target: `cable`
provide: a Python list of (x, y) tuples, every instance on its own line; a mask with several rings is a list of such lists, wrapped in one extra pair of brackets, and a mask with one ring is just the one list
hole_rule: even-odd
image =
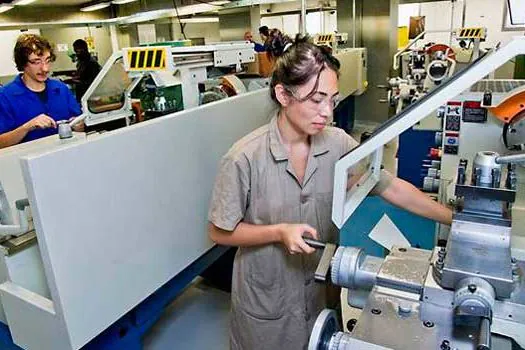
[(184, 25), (180, 20), (178, 9), (178, 7), (176, 1), (178, 0), (173, 0), (173, 4), (176, 12), (177, 17), (177, 21), (178, 21), (180, 26), (181, 32), (185, 40), (187, 40), (186, 33), (185, 35), (184, 29)]

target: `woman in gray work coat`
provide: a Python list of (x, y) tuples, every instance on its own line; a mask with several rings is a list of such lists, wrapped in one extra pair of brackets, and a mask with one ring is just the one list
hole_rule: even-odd
[[(230, 344), (232, 349), (254, 350), (259, 349), (305, 349), (316, 317), (325, 305), (325, 287), (314, 282), (314, 273), (321, 254), (307, 245), (301, 236), (306, 235), (325, 241), (338, 242), (338, 233), (331, 219), (334, 166), (337, 160), (357, 145), (356, 141), (340, 129), (329, 126), (338, 97), (338, 78), (339, 62), (327, 52), (300, 37), (292, 44), (290, 39), (281, 37), (277, 43), (284, 51), (277, 60), (270, 87), (271, 97), (279, 107), (268, 124), (254, 131), (234, 144), (222, 160), (213, 192), (209, 214), (209, 234), (217, 244), (239, 246), (234, 263), (231, 301)], [(409, 184), (386, 173), (374, 191), (390, 202), (418, 214), (446, 223), (451, 222), (451, 212), (427, 197)]]

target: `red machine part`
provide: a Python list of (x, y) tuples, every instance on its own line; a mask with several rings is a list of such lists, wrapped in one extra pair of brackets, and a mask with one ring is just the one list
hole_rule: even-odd
[(437, 52), (440, 51), (444, 52), (444, 53), (448, 51), (447, 57), (451, 59), (456, 60), (456, 56), (454, 50), (450, 47), (448, 45), (442, 44), (434, 44), (427, 48), (426, 51), (427, 54), (432, 55)]

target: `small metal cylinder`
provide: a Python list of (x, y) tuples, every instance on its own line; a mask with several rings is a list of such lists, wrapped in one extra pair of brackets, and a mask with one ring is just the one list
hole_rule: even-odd
[(480, 324), (480, 330), (479, 334), (478, 343), (476, 350), (490, 350), (491, 348), (491, 339), (490, 320), (487, 318), (482, 318)]
[(69, 123), (65, 122), (61, 122), (63, 123), (58, 123), (58, 130), (59, 138), (62, 139), (67, 139), (73, 137), (72, 129)]
[(499, 156), (497, 152), (483, 151), (482, 152), (478, 152), (474, 160), (473, 169), (473, 184), (477, 186), (486, 187), (492, 187), (493, 183), (493, 179), (494, 169), (498, 169), (496, 171), (499, 175), (501, 172), (501, 165), (496, 162), (496, 160)]

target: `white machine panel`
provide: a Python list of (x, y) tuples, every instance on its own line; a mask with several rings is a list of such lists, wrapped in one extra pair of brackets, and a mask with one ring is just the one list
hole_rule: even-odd
[(75, 133), (75, 139), (60, 140), (56, 135), (2, 149), (0, 149), (0, 182), (6, 194), (10, 206), (12, 210), (11, 217), (16, 217), (15, 212), (15, 201), (21, 199), (28, 198), (23, 180), (21, 169), (19, 165), (21, 157), (26, 155), (55, 147), (61, 147), (65, 144), (86, 140), (85, 134), (81, 133)]
[(350, 95), (361, 95), (367, 89), (367, 52), (365, 48), (350, 48), (348, 49), (343, 49), (336, 52), (334, 56), (340, 61), (341, 65), (340, 69), (339, 86), (340, 97), (345, 98)]
[[(207, 211), (212, 187), (220, 158), (237, 139), (269, 121), (268, 115), (274, 107), (266, 88), (215, 103), (118, 130), (88, 141), (62, 149), (30, 156), (22, 160), (23, 172), (33, 213), (37, 235), (57, 321), (65, 325), (72, 349), (78, 349), (151, 294), (211, 247), (212, 243), (207, 236)], [(25, 344), (34, 343), (20, 339), (32, 336), (24, 331), (24, 323), (32, 322), (30, 311), (26, 319), (10, 314), (12, 307), (6, 307), (7, 318), (15, 337)], [(3, 295), (16, 289), (3, 287)]]

